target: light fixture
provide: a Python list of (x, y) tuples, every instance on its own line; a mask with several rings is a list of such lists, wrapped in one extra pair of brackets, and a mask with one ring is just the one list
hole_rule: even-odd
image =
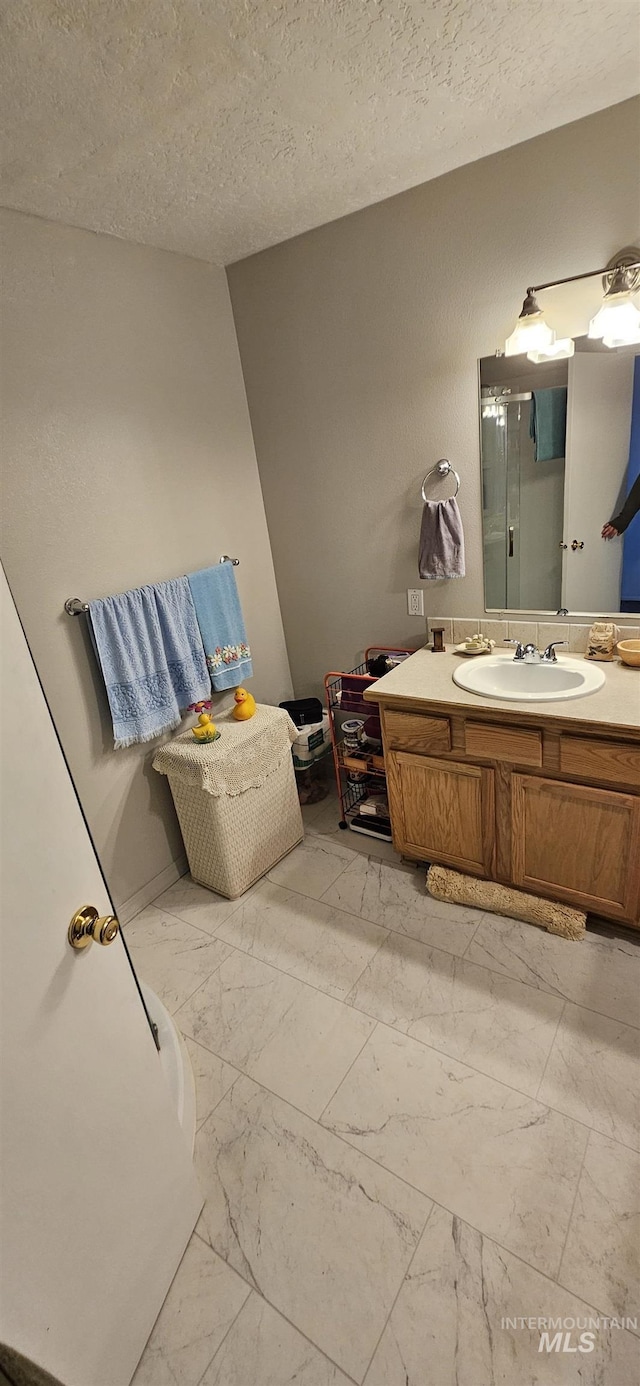
[(550, 361), (568, 358), (574, 355), (575, 349), (575, 341), (571, 338), (556, 339), (554, 342), (544, 348), (527, 352), (527, 358), (535, 363)]
[(640, 267), (632, 267), (621, 265), (615, 268), (606, 291), (602, 306), (590, 322), (588, 336), (593, 339), (601, 339), (609, 348), (640, 342), (640, 312), (632, 300), (632, 288), (640, 283)]
[(559, 359), (573, 355), (576, 346), (570, 338), (556, 339), (555, 332), (546, 322), (535, 295), (545, 290), (592, 277), (602, 276), (605, 294), (602, 306), (591, 320), (588, 332), (590, 338), (601, 339), (605, 346), (612, 348), (640, 343), (640, 311), (631, 296), (640, 289), (640, 250), (636, 247), (627, 247), (614, 256), (604, 268), (530, 287), (527, 291), (522, 310), (514, 331), (505, 343), (505, 354), (509, 356), (524, 353), (534, 363)]
[(551, 345), (555, 340), (555, 333), (545, 321), (533, 289), (528, 289), (521, 312), (513, 332), (505, 344), (505, 354), (509, 356), (542, 349)]

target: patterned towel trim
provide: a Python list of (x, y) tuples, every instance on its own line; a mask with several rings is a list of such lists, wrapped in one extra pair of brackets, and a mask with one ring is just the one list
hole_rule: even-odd
[(223, 665), (229, 667), (242, 663), (251, 659), (251, 650), (247, 643), (243, 642), (239, 644), (217, 647), (212, 655), (206, 655), (206, 662), (212, 673), (218, 672)]
[(163, 670), (146, 675), (135, 681), (123, 683), (113, 683), (108, 686), (109, 703), (114, 716), (123, 719), (141, 716), (165, 707), (172, 715), (177, 702), (180, 707), (185, 709), (198, 683), (193, 663), (189, 660), (183, 661), (169, 661), (167, 671)]

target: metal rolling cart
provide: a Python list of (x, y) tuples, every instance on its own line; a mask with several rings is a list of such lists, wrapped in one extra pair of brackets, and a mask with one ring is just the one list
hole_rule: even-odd
[[(365, 649), (363, 662), (349, 671), (331, 671), (326, 674), (324, 681), (337, 790), (340, 806), (339, 828), (352, 830), (382, 841), (392, 841), (391, 827), (388, 813), (365, 816), (360, 807), (371, 795), (386, 796), (386, 772), (381, 738), (379, 714), (376, 704), (364, 702), (364, 691), (382, 675), (369, 673), (368, 661), (376, 657), (385, 655), (399, 660), (408, 657), (413, 651), (398, 647), (374, 647)], [(370, 727), (377, 723), (377, 735), (370, 730), (368, 742), (356, 750), (346, 746), (342, 731), (343, 719), (356, 717), (365, 719)]]

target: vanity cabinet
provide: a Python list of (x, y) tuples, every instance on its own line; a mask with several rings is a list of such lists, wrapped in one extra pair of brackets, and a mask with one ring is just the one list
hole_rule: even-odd
[(549, 894), (592, 912), (601, 913), (624, 920), (633, 920), (637, 904), (640, 855), (640, 798), (603, 789), (542, 778), (515, 774), (512, 781), (512, 878), (515, 885), (538, 894)]
[(413, 860), (435, 862), (561, 901), (610, 920), (640, 927), (640, 731), (621, 736), (612, 728), (609, 735), (555, 718), (516, 713), (511, 720), (498, 711), (379, 697), (367, 697), (380, 703), (394, 846), (401, 854)]
[(494, 772), (487, 768), (391, 750), (388, 754), (387, 781), (392, 808), (394, 839), (399, 850), (409, 856), (426, 857), (479, 876), (491, 876), (494, 847)]

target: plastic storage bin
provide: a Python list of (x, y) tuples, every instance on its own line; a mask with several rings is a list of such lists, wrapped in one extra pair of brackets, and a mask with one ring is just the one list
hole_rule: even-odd
[(295, 769), (307, 769), (324, 754), (330, 744), (329, 718), (328, 713), (324, 713), (321, 720), (312, 724), (296, 727), (296, 738), (292, 745), (293, 762)]
[(158, 749), (152, 765), (169, 780), (192, 877), (201, 884), (231, 899), (238, 897), (303, 839), (303, 827), (290, 748), (298, 733), (287, 713), (280, 709), (261, 705), (249, 722), (236, 722), (228, 712), (214, 718), (222, 736), (214, 743), (198, 744), (188, 730)]

